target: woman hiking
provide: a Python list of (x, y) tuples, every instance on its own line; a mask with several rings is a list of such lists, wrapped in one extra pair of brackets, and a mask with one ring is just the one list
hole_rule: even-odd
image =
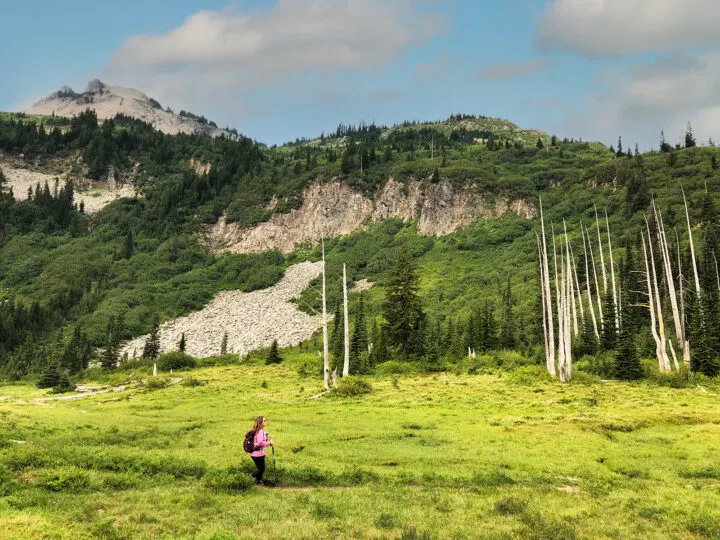
[(273, 441), (269, 439), (269, 435), (265, 431), (267, 424), (267, 419), (263, 416), (258, 416), (255, 421), (251, 432), (254, 432), (254, 449), (251, 455), (252, 459), (256, 466), (256, 470), (253, 474), (256, 484), (260, 485), (264, 485), (263, 481), (263, 477), (265, 470), (265, 456), (266, 452), (265, 448), (268, 446), (274, 446)]

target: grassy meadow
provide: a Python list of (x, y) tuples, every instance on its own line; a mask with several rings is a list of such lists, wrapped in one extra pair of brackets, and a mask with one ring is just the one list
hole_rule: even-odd
[[(259, 359), (161, 375), (152, 383), (135, 383), (122, 392), (98, 394), (77, 400), (37, 402), (48, 393), (28, 386), (0, 386), (0, 538), (303, 538), (332, 537), (431, 538), (720, 538), (720, 401), (717, 387), (671, 388), (650, 383), (588, 382), (563, 385), (544, 379), (538, 366), (474, 375), (451, 373), (369, 377), (373, 392), (361, 396), (308, 398), (322, 390), (319, 375), (307, 375), (307, 365), (317, 365), (317, 355), (286, 350), (284, 364), (267, 367)], [(251, 461), (242, 450), (242, 440), (254, 416), (268, 415), (268, 430), (276, 441), (278, 488), (250, 486)], [(150, 377), (148, 366), (112, 374), (104, 383)], [(269, 452), (266, 479), (274, 479)]]

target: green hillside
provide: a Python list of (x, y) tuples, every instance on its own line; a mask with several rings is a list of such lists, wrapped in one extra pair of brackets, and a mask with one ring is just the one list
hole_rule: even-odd
[[(389, 178), (426, 184), (445, 181), (488, 195), (522, 199), (537, 207), (542, 196), (546, 220), (559, 236), (564, 218), (576, 254), (582, 288), (585, 282), (580, 225), (594, 226), (595, 207), (608, 214), (619, 281), (630, 285), (643, 263), (639, 237), (653, 195), (670, 232), (678, 229), (685, 278), (691, 275), (681, 187), (687, 193), (707, 302), (713, 301), (716, 213), (713, 205), (719, 194), (718, 150), (711, 147), (663, 148), (662, 152), (615, 154), (602, 144), (559, 139), (540, 132), (522, 130), (507, 121), (459, 115), (441, 123), (408, 123), (387, 128), (372, 125), (340, 126), (335, 133), (271, 148), (243, 137), (236, 140), (185, 135), (167, 136), (138, 121), (121, 116), (100, 125), (92, 112), (76, 117), (62, 130), (43, 119), (0, 117), (0, 149), (8, 156), (21, 154), (42, 164), (55, 159), (87, 163), (89, 178), (102, 178), (110, 164), (124, 174), (141, 164), (135, 182), (140, 197), (120, 200), (89, 217), (73, 204), (73, 185), (40, 186), (29, 201), (17, 202), (3, 189), (0, 195), (0, 372), (8, 379), (33, 378), (55, 362), (76, 377), (111, 339), (123, 340), (149, 332), (156, 316), (160, 322), (201, 308), (220, 289), (253, 290), (275, 284), (288, 264), (321, 257), (318, 248), (299, 249), (294, 254), (212, 255), (198, 241), (200, 233), (225, 213), (227, 220), (248, 227), (269, 219), (271, 214), (301, 207), (304, 187), (338, 177), (357, 190), (372, 196)], [(417, 235), (416, 224), (390, 220), (370, 225), (345, 237), (327, 240), (328, 275), (338, 277), (345, 262), (353, 279), (365, 278), (379, 285), (364, 295), (366, 330), (372, 342), (381, 344), (389, 327), (382, 311), (400, 254), (409, 252), (419, 283), (422, 316), (412, 323), (413, 350), (400, 350), (392, 339), (357, 365), (367, 370), (380, 363), (400, 359), (433, 371), (453, 367), (470, 347), (486, 353), (509, 347), (540, 363), (544, 361), (537, 246), (538, 222), (508, 214), (499, 219), (482, 220), (449, 236), (434, 238)], [(649, 316), (635, 285), (631, 287), (632, 336), (641, 357), (654, 357), (654, 346), (645, 323)], [(583, 353), (585, 369), (602, 376), (611, 376), (615, 344), (579, 342), (575, 350)], [(707, 354), (716, 359), (720, 330), (709, 328)], [(319, 308), (317, 289), (311, 289), (300, 299), (303, 309)], [(331, 312), (340, 300), (339, 280), (332, 278), (328, 293)], [(207, 175), (199, 175), (190, 162), (213, 165)], [(272, 211), (266, 208), (274, 196), (279, 201)], [(351, 295), (353, 314), (360, 295)]]

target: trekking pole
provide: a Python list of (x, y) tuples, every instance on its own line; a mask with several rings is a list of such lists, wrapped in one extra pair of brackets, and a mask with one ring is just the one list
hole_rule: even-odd
[(275, 457), (275, 453), (274, 446), (272, 446), (272, 456), (274, 475), (274, 483), (277, 487), (278, 482), (277, 481), (277, 474)]

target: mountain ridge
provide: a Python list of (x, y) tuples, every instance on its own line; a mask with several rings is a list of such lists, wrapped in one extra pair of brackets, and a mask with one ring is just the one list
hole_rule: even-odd
[(69, 117), (74, 117), (88, 109), (94, 110), (100, 119), (109, 119), (121, 114), (145, 121), (166, 134), (203, 134), (213, 137), (222, 135), (236, 136), (234, 131), (219, 128), (215, 123), (197, 115), (183, 111), (178, 114), (168, 107), (163, 108), (159, 102), (138, 90), (115, 85), (108, 85), (97, 79), (89, 82), (84, 92), (78, 93), (69, 87), (65, 86), (36, 102), (23, 112), (33, 114)]

